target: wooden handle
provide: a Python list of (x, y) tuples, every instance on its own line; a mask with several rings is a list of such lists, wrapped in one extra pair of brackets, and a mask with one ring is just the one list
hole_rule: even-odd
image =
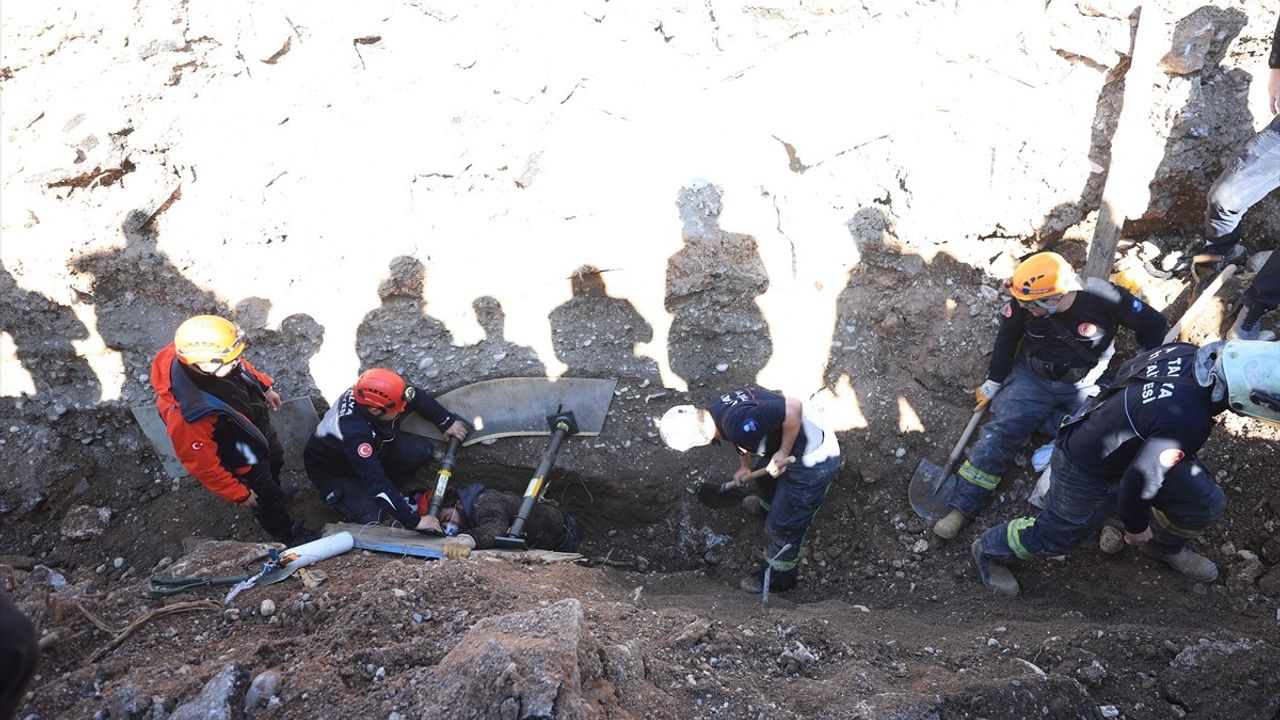
[[(751, 472), (737, 481), (731, 481), (725, 485), (726, 489), (733, 487), (740, 487), (748, 481), (756, 479), (767, 474), (768, 470), (767, 465)], [(796, 461), (795, 456), (788, 456), (782, 464), (784, 469)]]
[(986, 402), (977, 406), (970, 420), (951, 453), (946, 464), (938, 475), (944, 479), (951, 471), (955, 465), (963, 451), (965, 446), (979, 423), (988, 405)]
[(1208, 299), (1214, 296), (1227, 280), (1233, 276), (1237, 269), (1236, 265), (1227, 265), (1210, 284), (1188, 307), (1176, 323), (1168, 330), (1163, 340), (1166, 344), (1180, 339), (1185, 327), (1207, 304)]

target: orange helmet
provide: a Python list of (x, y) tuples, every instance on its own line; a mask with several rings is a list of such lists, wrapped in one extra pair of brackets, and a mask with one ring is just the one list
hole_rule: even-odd
[(1011, 281), (1010, 290), (1015, 299), (1025, 302), (1030, 302), (1072, 291), (1083, 289), (1075, 269), (1059, 254), (1052, 252), (1040, 252), (1026, 259), (1015, 269)]
[(246, 347), (243, 332), (231, 321), (215, 315), (197, 315), (183, 322), (175, 331), (174, 344), (177, 357), (184, 365), (193, 366), (205, 373), (223, 375), (233, 368)]
[(376, 368), (365, 371), (359, 378), (353, 388), (353, 396), (356, 403), (370, 407), (377, 408), (394, 415), (403, 411), (408, 403), (414, 396), (414, 388), (406, 383), (403, 378), (393, 371), (382, 368)]

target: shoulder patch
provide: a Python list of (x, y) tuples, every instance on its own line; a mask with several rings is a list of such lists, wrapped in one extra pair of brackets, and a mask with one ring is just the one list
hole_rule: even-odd
[(1094, 323), (1084, 322), (1079, 324), (1076, 331), (1081, 337), (1092, 338), (1099, 334), (1099, 329)]
[(1168, 468), (1172, 468), (1185, 457), (1184, 453), (1179, 450), (1170, 448), (1160, 453), (1158, 460), (1161, 466)]
[(1137, 314), (1142, 312), (1144, 308), (1144, 304), (1138, 298), (1134, 298), (1131, 303), (1131, 309), (1133, 313)]
[(1012, 303), (1006, 303), (1001, 312), (1003, 316), (1007, 318), (1011, 317), (1012, 313)]
[(748, 419), (742, 423), (742, 431), (745, 433), (752, 433), (758, 430), (758, 426), (757, 422), (753, 419)]
[(205, 445), (205, 443), (201, 441), (194, 441), (191, 445), (191, 449), (195, 451), (199, 451), (203, 449)]
[(357, 447), (357, 454), (363, 458), (370, 458), (373, 454), (373, 449), (370, 443), (364, 442)]

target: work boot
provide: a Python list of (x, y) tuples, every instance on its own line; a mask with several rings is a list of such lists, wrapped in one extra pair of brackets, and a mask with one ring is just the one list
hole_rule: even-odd
[(1261, 329), (1261, 320), (1266, 311), (1256, 312), (1253, 306), (1245, 305), (1240, 310), (1234, 323), (1227, 333), (1226, 339), (1231, 340), (1235, 339), (1242, 340), (1257, 340), (1268, 341), (1273, 340), (1277, 337), (1273, 331)]
[(296, 547), (319, 539), (324, 536), (320, 532), (307, 528), (301, 520), (294, 522), (291, 528), (289, 541), (285, 543), (287, 547)]
[(741, 501), (741, 507), (744, 514), (749, 518), (763, 519), (767, 517), (769, 511), (763, 505), (760, 497), (756, 495), (748, 495)]
[(1138, 547), (1140, 553), (1150, 558), (1162, 561), (1174, 569), (1186, 578), (1197, 582), (1212, 583), (1218, 576), (1218, 568), (1213, 562), (1203, 556), (1184, 548), (1173, 554), (1165, 554), (1156, 549), (1149, 544), (1144, 544)]
[(979, 570), (984, 585), (998, 594), (1009, 596), (1017, 596), (1020, 590), (1019, 584), (1010, 570), (1006, 567), (989, 559), (983, 550), (981, 536), (971, 544), (971, 555)]
[(950, 540), (955, 538), (961, 530), (969, 524), (970, 518), (966, 517), (959, 509), (952, 509), (945, 517), (937, 521), (933, 527), (934, 534), (944, 539)]

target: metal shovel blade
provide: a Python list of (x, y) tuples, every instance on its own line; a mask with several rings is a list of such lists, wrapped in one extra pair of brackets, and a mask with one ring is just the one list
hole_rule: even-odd
[(716, 484), (703, 482), (699, 487), (696, 494), (698, 502), (714, 509), (725, 509), (740, 504), (747, 495), (746, 491), (740, 486), (729, 483)]
[(956, 489), (956, 476), (948, 471), (943, 478), (943, 469), (927, 460), (921, 460), (909, 483), (908, 492), (909, 501), (917, 515), (926, 518), (942, 518), (950, 512), (949, 501)]

